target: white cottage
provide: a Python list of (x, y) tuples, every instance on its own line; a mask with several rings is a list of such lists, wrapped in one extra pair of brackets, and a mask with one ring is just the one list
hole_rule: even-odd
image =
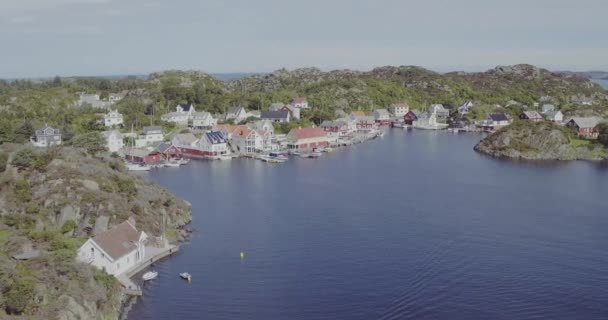
[(135, 148), (140, 148), (145, 147), (151, 144), (164, 141), (164, 133), (162, 127), (158, 126), (145, 126), (142, 131), (143, 133), (136, 139), (135, 144)]
[(388, 110), (393, 116), (398, 117), (402, 117), (408, 112), (410, 108), (407, 102), (401, 102), (399, 103), (395, 103), (390, 105)]
[(123, 136), (119, 131), (115, 130), (110, 130), (112, 131), (107, 131), (103, 132), (103, 135), (106, 140), (106, 147), (109, 152), (117, 152), (124, 147), (124, 143)]
[(192, 115), (192, 120), (193, 118), (192, 124), (193, 128), (200, 129), (205, 129), (210, 128), (216, 125), (217, 124), (217, 120), (208, 112), (194, 112)]
[(105, 115), (104, 116), (104, 125), (107, 127), (111, 127), (120, 125), (124, 124), (123, 115), (116, 110), (111, 110), (110, 112)]
[(229, 107), (228, 111), (226, 115), (226, 120), (232, 120), (237, 124), (247, 119), (248, 115), (247, 111), (242, 107)]
[(46, 124), (44, 127), (38, 130), (35, 130), (35, 133), (33, 137), (31, 137), (30, 141), (34, 146), (39, 147), (48, 147), (56, 145), (62, 145), (62, 138), (61, 131), (52, 127)]
[(126, 221), (94, 237), (87, 240), (78, 250), (76, 259), (80, 262), (89, 264), (102, 270), (111, 275), (117, 276), (131, 269), (139, 264), (145, 258), (145, 247), (148, 237), (145, 232), (137, 230), (132, 222)]

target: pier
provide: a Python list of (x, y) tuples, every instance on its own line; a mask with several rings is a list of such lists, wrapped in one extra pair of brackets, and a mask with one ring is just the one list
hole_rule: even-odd
[(141, 263), (129, 270), (121, 274), (116, 277), (123, 287), (124, 288), (123, 292), (128, 295), (139, 296), (143, 294), (141, 289), (131, 278), (135, 275), (156, 262), (179, 251), (179, 246), (169, 244), (161, 248), (154, 246), (146, 246), (144, 258)]

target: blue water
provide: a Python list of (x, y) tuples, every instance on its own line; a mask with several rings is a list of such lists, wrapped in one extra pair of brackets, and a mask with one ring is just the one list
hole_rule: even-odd
[[(536, 163), (501, 161), (475, 153), (472, 148), (481, 136), (421, 131), (410, 132), (393, 129), (382, 139), (340, 150), (317, 159), (295, 159), (283, 164), (269, 164), (253, 160), (237, 160), (225, 162), (192, 162), (183, 168), (158, 170), (148, 174), (149, 178), (191, 202), (194, 210), (192, 226), (196, 231), (178, 254), (154, 266), (160, 277), (145, 286), (144, 295), (129, 314), (129, 319), (540, 319), (608, 319), (608, 167), (588, 162)], [(194, 276), (191, 284), (181, 281), (177, 275), (185, 270)], [(245, 251), (245, 260), (240, 260), (239, 251)]]

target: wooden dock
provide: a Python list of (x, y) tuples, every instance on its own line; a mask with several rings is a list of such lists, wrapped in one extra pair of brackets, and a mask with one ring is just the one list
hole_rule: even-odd
[(131, 280), (132, 277), (154, 263), (179, 251), (179, 246), (169, 245), (163, 248), (151, 246), (146, 247), (145, 256), (144, 260), (139, 264), (126, 272), (116, 277), (123, 286), (123, 292), (128, 295), (139, 296), (143, 295), (141, 288)]

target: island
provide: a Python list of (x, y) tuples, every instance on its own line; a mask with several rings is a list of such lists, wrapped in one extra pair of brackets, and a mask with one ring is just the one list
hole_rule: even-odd
[(576, 136), (571, 129), (566, 126), (547, 121), (536, 122), (527, 120), (518, 120), (510, 125), (490, 134), (479, 142), (474, 148), (478, 152), (496, 157), (535, 160), (605, 160), (608, 155), (608, 150), (600, 141), (606, 142), (604, 134), (599, 140), (583, 139)]

